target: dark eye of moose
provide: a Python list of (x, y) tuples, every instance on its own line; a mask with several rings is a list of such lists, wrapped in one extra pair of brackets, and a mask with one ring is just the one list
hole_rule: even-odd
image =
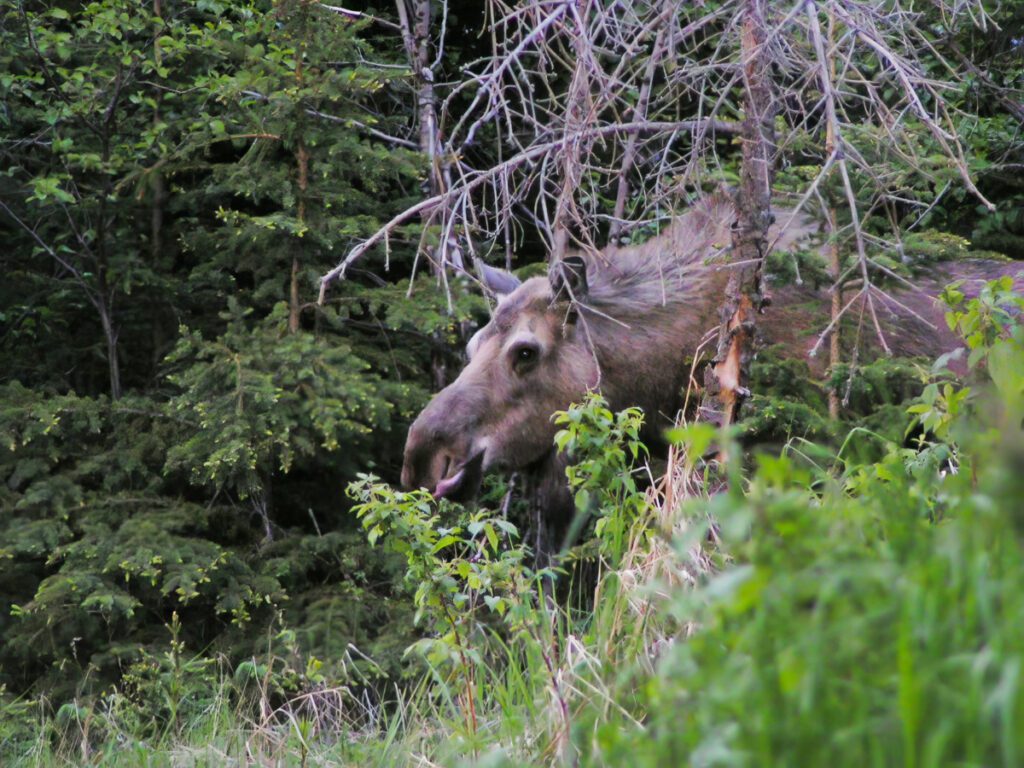
[(512, 361), (515, 368), (520, 371), (524, 370), (532, 365), (538, 358), (538, 349), (534, 346), (526, 344), (516, 346), (512, 351)]

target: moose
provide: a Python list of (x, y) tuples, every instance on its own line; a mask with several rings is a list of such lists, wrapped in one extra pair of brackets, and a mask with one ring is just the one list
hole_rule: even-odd
[[(610, 246), (601, 252), (569, 252), (551, 267), (548, 278), (536, 277), (521, 283), (510, 274), (488, 268), (484, 280), (500, 298), (491, 319), (467, 344), (468, 363), (454, 382), (437, 394), (416, 419), (408, 433), (401, 479), (405, 488), (425, 487), (436, 496), (465, 502), (476, 495), (484, 473), (520, 471), (530, 480), (546, 521), (563, 520), (573, 511), (564, 471), (566, 458), (554, 450), (552, 414), (578, 401), (590, 390), (600, 390), (613, 410), (637, 405), (645, 411), (646, 440), (656, 440), (678, 413), (694, 353), (718, 324), (717, 311), (729, 273), (727, 258), (735, 213), (730, 199), (715, 194), (697, 202), (656, 237), (638, 246)], [(926, 292), (904, 291), (882, 311), (892, 353), (935, 356), (956, 346), (956, 340), (945, 329), (941, 312)], [(782, 289), (774, 295), (766, 341), (783, 343), (791, 355), (807, 355), (819, 330), (827, 325), (827, 296), (807, 287)], [(972, 277), (976, 284), (1008, 271), (1008, 265), (986, 261), (964, 261), (938, 269), (921, 285), (936, 293), (949, 279)], [(815, 229), (804, 217), (781, 215), (786, 226), (774, 229), (769, 238), (779, 250), (812, 247)], [(818, 306), (816, 316), (806, 307)]]

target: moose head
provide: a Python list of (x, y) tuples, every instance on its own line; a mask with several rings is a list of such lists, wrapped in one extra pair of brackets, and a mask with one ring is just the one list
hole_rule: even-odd
[(455, 381), (436, 396), (409, 429), (401, 481), (407, 487), (427, 487), (438, 497), (466, 500), (475, 495), (484, 473), (491, 470), (511, 471), (525, 469), (540, 462), (551, 453), (555, 429), (550, 418), (554, 412), (580, 399), (600, 382), (599, 363), (579, 321), (578, 307), (587, 299), (587, 265), (580, 256), (571, 256), (561, 261), (548, 278), (533, 278), (522, 283), (512, 274), (489, 267), (483, 271), (484, 284), (500, 299), (492, 319), (472, 337), (466, 349), (468, 363)]
[[(644, 409), (651, 435), (675, 416), (687, 370), (684, 361), (693, 353), (705, 331), (714, 325), (714, 310), (726, 275), (708, 262), (727, 249), (733, 217), (731, 202), (723, 196), (707, 197), (675, 220), (661, 235), (639, 246), (613, 247), (601, 252), (570, 252), (550, 266), (548, 278), (533, 278), (521, 283), (511, 274), (489, 267), (482, 270), (483, 283), (500, 298), (491, 321), (474, 335), (467, 347), (468, 363), (456, 380), (435, 397), (411, 426), (405, 450), (402, 482), (405, 487), (425, 487), (438, 497), (466, 500), (474, 496), (485, 472), (528, 470), (535, 475), (560, 466), (553, 445), (555, 430), (551, 415), (582, 399), (589, 390), (600, 390), (614, 409), (637, 405)], [(554, 484), (566, 485), (562, 472), (547, 472), (560, 477)]]

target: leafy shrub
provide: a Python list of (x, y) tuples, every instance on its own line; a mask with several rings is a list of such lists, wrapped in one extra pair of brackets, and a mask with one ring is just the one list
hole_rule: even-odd
[(631, 541), (644, 535), (649, 509), (636, 477), (639, 464), (648, 451), (639, 438), (643, 420), (642, 411), (636, 407), (612, 414), (602, 396), (590, 392), (583, 402), (554, 415), (555, 424), (561, 428), (555, 435), (555, 446), (571, 458), (566, 471), (568, 483), (573, 493), (578, 515), (596, 517), (594, 532), (602, 554), (613, 568), (618, 565)]

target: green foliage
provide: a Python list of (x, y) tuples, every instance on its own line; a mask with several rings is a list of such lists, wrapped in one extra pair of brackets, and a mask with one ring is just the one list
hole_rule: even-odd
[[(399, 132), (407, 117), (397, 98), (409, 73), (371, 63), (389, 59), (371, 48), (358, 25), (312, 2), (227, 3), (198, 0), (142, 6), (118, 0), (81, 4), (17, 3), (0, 9), (0, 130), (12, 140), (0, 143), (0, 219), (9, 253), (0, 299), (0, 687), (88, 703), (169, 653), (164, 626), (179, 616), (178, 658), (205, 659), (221, 653), (233, 663), (262, 652), (261, 632), (281, 614), (305, 652), (321, 653), (332, 676), (345, 665), (378, 675), (374, 662), (347, 659), (352, 645), (376, 655), (389, 674), (401, 673), (400, 651), (412, 638), (410, 611), (394, 594), (395, 561), (365, 548), (337, 500), (337, 490), (358, 471), (394, 472), (405, 423), (426, 398), (426, 372), (439, 347), (482, 303), (457, 292), (453, 313), (433, 290), (406, 301), (404, 285), (348, 283), (325, 308), (315, 306), (315, 279), (360, 237), (418, 195), (424, 164), (419, 154), (372, 140), (361, 124)], [(415, 249), (396, 236), (391, 257), (398, 281), (408, 276)]]
[(524, 567), (525, 550), (518, 542), (518, 532), (513, 523), (484, 511), (464, 514), (451, 525), (441, 524), (442, 514), (455, 512), (446, 502), (438, 510), (429, 493), (421, 490), (408, 493), (397, 492), (366, 474), (350, 485), (347, 493), (358, 502), (353, 511), (361, 520), (371, 545), (383, 540), (391, 550), (406, 558), (405, 583), (412, 590), (417, 622), (427, 634), (408, 649), (421, 655), (438, 675), (460, 679), (466, 696), (467, 721), (471, 730), (475, 730), (474, 676), (486, 662), (482, 650), (486, 643), (487, 626), (490, 615), (511, 623), (520, 618), (535, 584), (533, 574)]
[(1006, 276), (983, 287), (977, 299), (968, 300), (960, 290), (962, 280), (946, 288), (942, 298), (951, 311), (946, 315), (949, 327), (963, 337), (972, 353), (968, 357), (968, 366), (974, 368), (980, 361), (1008, 354), (1004, 349), (1012, 349), (1019, 341), (1019, 313), (1024, 307), (1024, 299), (1014, 292), (1014, 280)]
[(140, 733), (157, 734), (165, 730), (179, 733), (183, 724), (194, 721), (212, 706), (217, 693), (216, 660), (200, 656), (189, 657), (181, 637), (182, 631), (180, 618), (175, 611), (167, 628), (170, 636), (169, 647), (165, 652), (158, 654), (143, 652), (138, 660), (129, 667), (124, 678), (126, 694), (132, 705), (127, 711), (135, 713), (145, 713), (150, 722), (136, 726)]
[[(781, 349), (770, 347), (759, 353), (751, 368), (751, 389), (754, 393), (745, 407), (741, 423), (745, 442), (751, 445), (781, 444), (793, 438), (837, 445), (847, 430), (860, 427), (867, 430), (862, 436), (876, 436), (881, 442), (874, 441), (874, 448), (882, 447), (885, 441), (901, 441), (911, 421), (905, 406), (919, 396), (928, 381), (928, 366), (922, 360), (899, 358), (879, 358), (855, 367), (843, 364), (834, 367), (824, 384), (818, 383), (806, 362), (785, 358)], [(827, 394), (830, 389), (839, 393), (843, 405), (840, 423), (829, 420)], [(860, 457), (865, 460), (878, 457), (877, 453)]]
[[(353, 238), (366, 235), (415, 198), (423, 164), (417, 153), (366, 140), (354, 127), (366, 122), (388, 125), (365, 114), (378, 108), (374, 100), (406, 75), (400, 71), (359, 64), (377, 55), (342, 17), (312, 3), (290, 0), (271, 10), (252, 9), (245, 23), (230, 24), (231, 37), (213, 50), (222, 57), (218, 67), (195, 73), (196, 85), (209, 101), (202, 117), (192, 122), (176, 156), (182, 164), (207, 163), (210, 173), (198, 189), (200, 204), (189, 210), (182, 237), (185, 253), (196, 261), (189, 287), (204, 293), (221, 293), (224, 272), (244, 271), (253, 284), (249, 302), (268, 312), (283, 296), (285, 277), (293, 273), (305, 298), (319, 275), (338, 261)], [(394, 260), (402, 265), (412, 258), (412, 248), (399, 248)], [(309, 315), (309, 306), (293, 309)]]
[(244, 312), (235, 301), (229, 299), (226, 331), (214, 341), (205, 341), (199, 333), (185, 329), (167, 362), (182, 373), (172, 373), (168, 379), (181, 390), (169, 403), (171, 409), (198, 425), (191, 439), (169, 450), (167, 468), (187, 468), (196, 482), (231, 488), (244, 495), (263, 488), (262, 478), (276, 471), (289, 472), (297, 458), (309, 460), (322, 451), (338, 451), (343, 445), (353, 459), (367, 436), (378, 430), (388, 430), (392, 412), (407, 416), (413, 406), (421, 405), (417, 392), (406, 385), (388, 382), (370, 372), (371, 366), (356, 355), (352, 346), (340, 341), (327, 346), (310, 334), (287, 334), (287, 308), (282, 304), (257, 329), (247, 327)]
[[(707, 629), (663, 662), (660, 675), (671, 682), (657, 686), (648, 704), (658, 751), (690, 756), (713, 754), (718, 765), (738, 762), (861, 765), (877, 757), (884, 764), (1016, 764), (1021, 691), (1013, 681), (1020, 644), (1013, 629), (1024, 606), (1015, 596), (1022, 577), (1012, 491), (1006, 484), (1008, 467), (1001, 466), (973, 490), (967, 477), (940, 481), (935, 465), (913, 470), (914, 462), (895, 454), (878, 465), (854, 471), (845, 484), (814, 477), (787, 458), (763, 464), (744, 502), (728, 512), (747, 521), (748, 535), (731, 543), (744, 565), (713, 579), (701, 593), (711, 604), (699, 616)], [(814, 478), (826, 484), (809, 496), (807, 484)]]
[(631, 541), (646, 530), (649, 510), (637, 481), (638, 465), (647, 452), (639, 437), (644, 415), (638, 408), (630, 408), (615, 414), (610, 411), (605, 400), (598, 394), (590, 393), (583, 402), (555, 415), (555, 424), (561, 428), (555, 436), (555, 446), (571, 458), (567, 476), (579, 514), (596, 516), (595, 531), (601, 553), (613, 567), (618, 565)]
[(8, 679), (21, 681), (44, 674), (55, 693), (66, 693), (77, 684), (76, 674), (109, 676), (137, 656), (141, 646), (151, 640), (152, 617), (172, 607), (188, 608), (190, 640), (201, 638), (223, 618), (242, 623), (280, 592), (275, 580), (261, 577), (241, 552), (231, 549), (231, 513), (161, 494), (164, 445), (174, 436), (174, 421), (143, 410), (152, 403), (127, 397), (117, 403), (75, 396), (47, 397), (13, 384), (5, 388), (0, 470), (7, 479), (0, 527), (4, 543), (0, 556), (3, 609), (0, 625), (5, 641), (0, 660)]
[[(946, 316), (949, 327), (963, 337), (969, 351), (967, 361), (969, 369), (977, 371), (983, 369), (988, 378), (978, 393), (949, 381), (929, 383), (922, 394), (920, 402), (909, 409), (923, 428), (945, 441), (952, 438), (951, 430), (963, 420), (964, 414), (979, 407), (992, 407), (993, 402), (1000, 407), (999, 417), (1011, 424), (1021, 423), (1024, 413), (1024, 332), (1019, 319), (1024, 306), (1024, 298), (1015, 292), (1012, 278), (1004, 277), (984, 285), (977, 298), (968, 300), (960, 290), (961, 282), (948, 286), (941, 297), (949, 308)], [(948, 376), (947, 364), (949, 356), (944, 356), (933, 366), (938, 375)]]
[(814, 440), (827, 439), (832, 432), (832, 427), (822, 409), (816, 409), (811, 405), (788, 398), (772, 398), (755, 393), (748, 402), (749, 408), (743, 419), (744, 431), (757, 442), (773, 439), (786, 439), (793, 437)]

